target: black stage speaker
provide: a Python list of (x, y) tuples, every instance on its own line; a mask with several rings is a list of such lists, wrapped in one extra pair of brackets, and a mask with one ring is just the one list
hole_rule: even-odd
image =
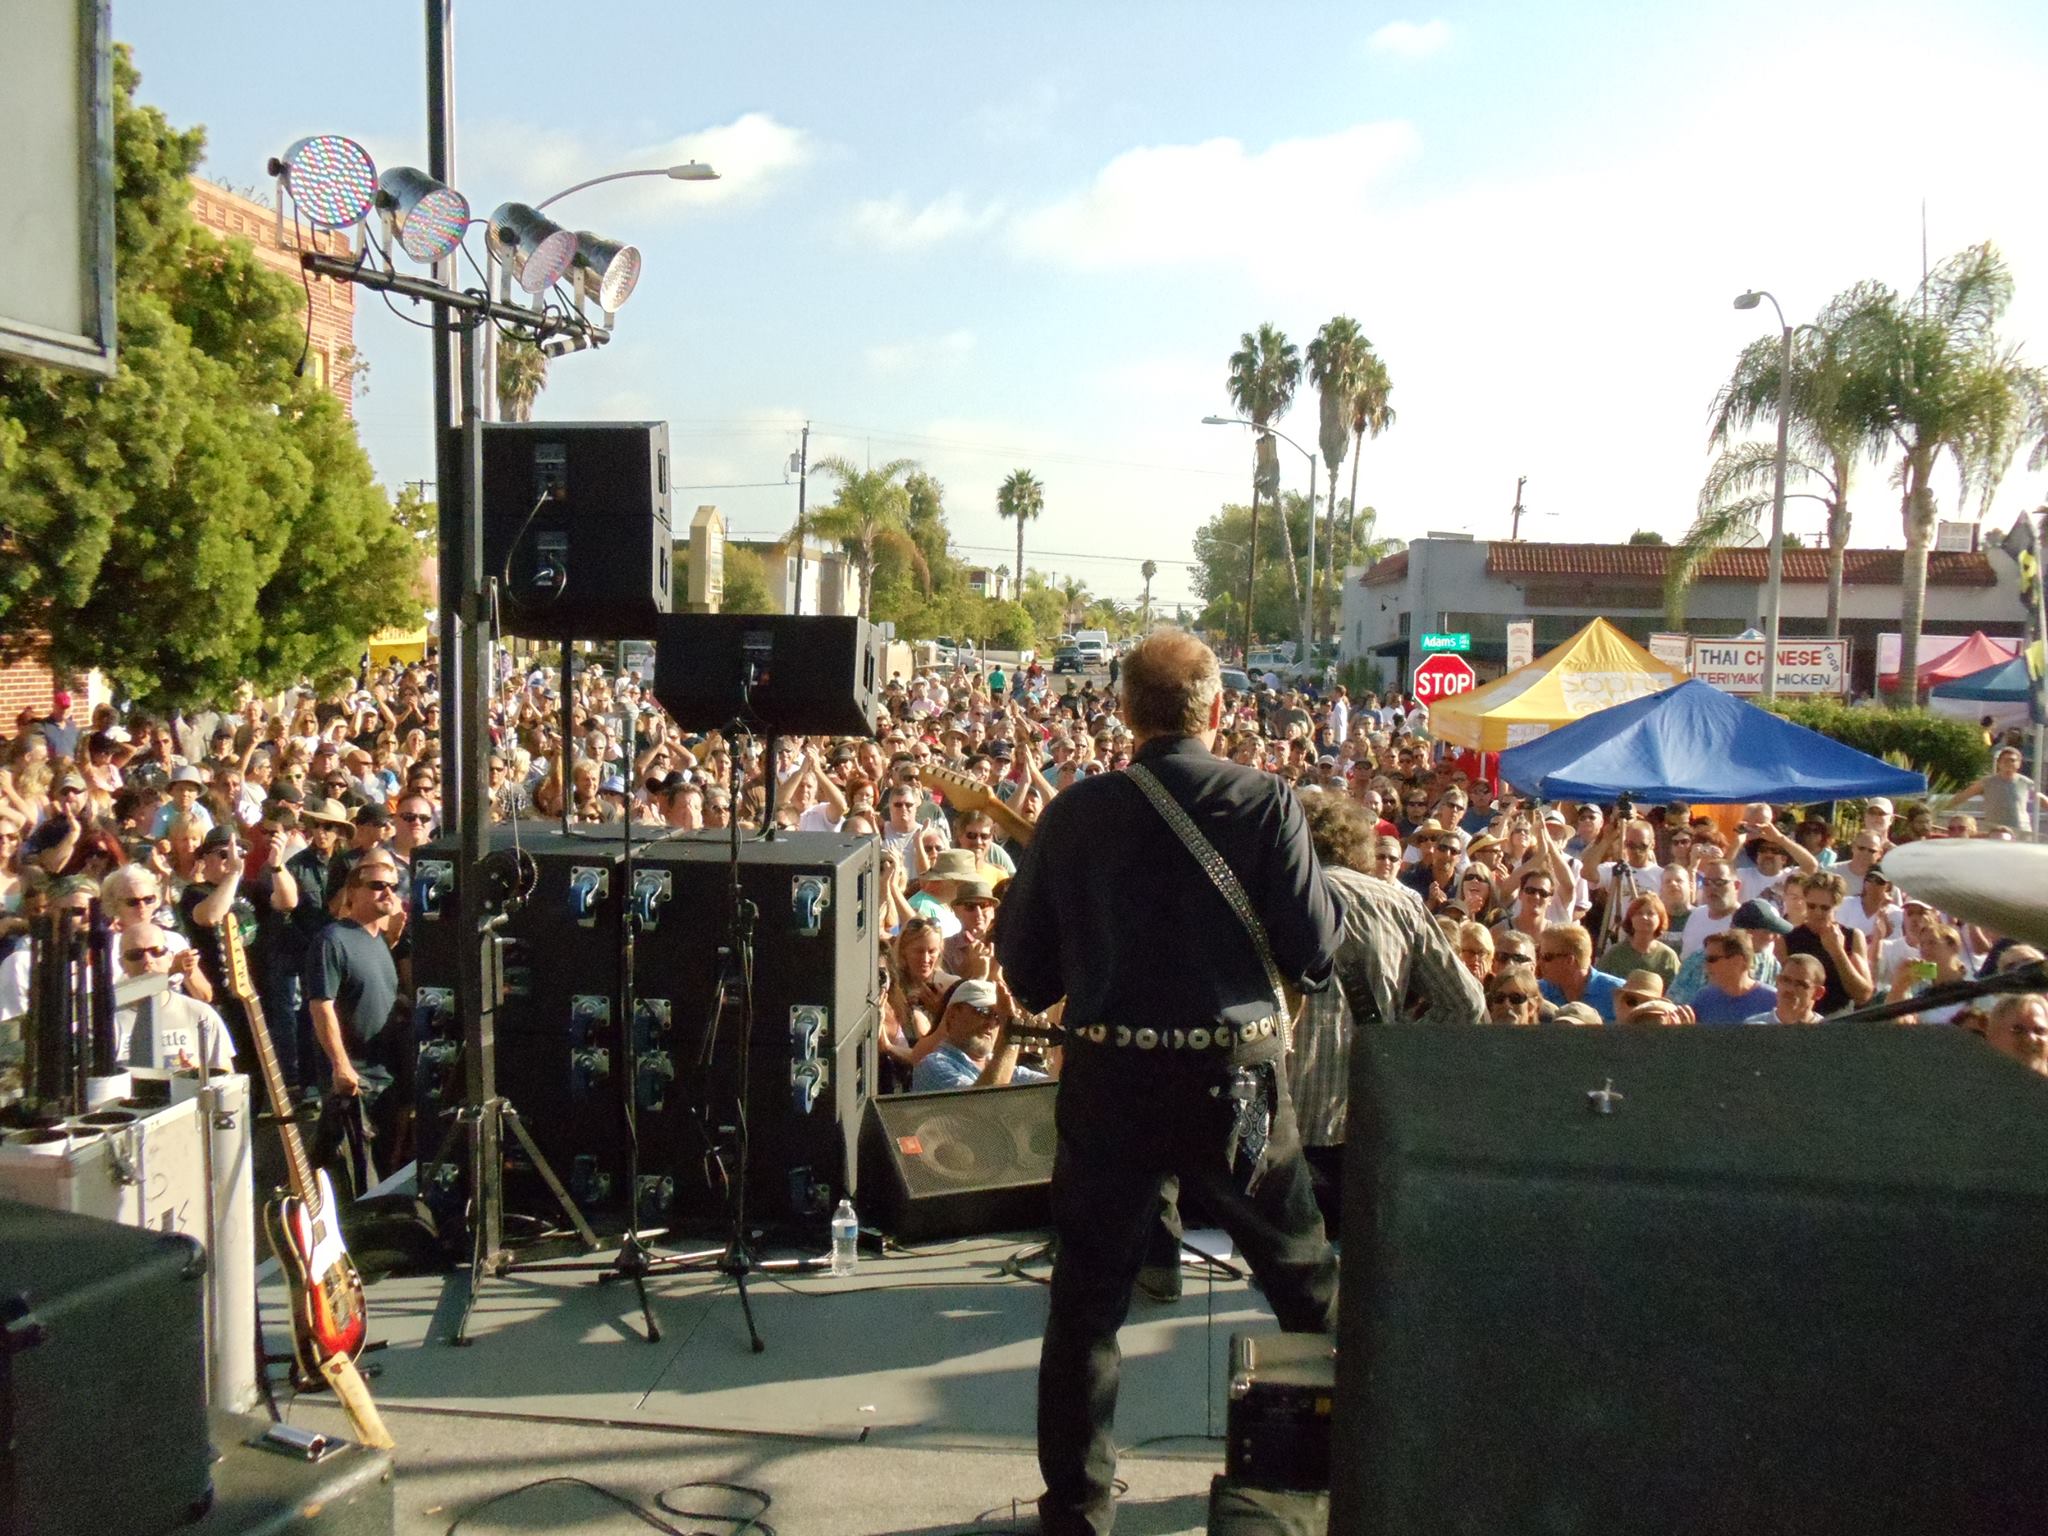
[(482, 429), (482, 491), (486, 577), (504, 581), (499, 612), (506, 634), (554, 639), (639, 639), (653, 635), (657, 618), (671, 612), (673, 551), (667, 424), (661, 421), (597, 423), (486, 423)]
[(184, 1536), (389, 1536), (396, 1528), (392, 1453), (330, 1436), (309, 1447), (288, 1425), (275, 1431), (265, 1419), (216, 1413), (211, 1420), (220, 1458), (214, 1470), (215, 1498), (206, 1515), (179, 1533)]
[[(689, 730), (720, 729), (741, 718), (752, 722), (757, 734), (873, 735), (879, 702), (879, 678), (873, 630), (858, 617), (696, 614), (678, 614), (665, 617), (656, 628), (655, 695), (680, 725)], [(751, 689), (742, 689), (751, 667)]]
[(898, 1240), (908, 1242), (1042, 1227), (1049, 1221), (1049, 1190), (1056, 1140), (1054, 1106), (1057, 1084), (1045, 1083), (882, 1096), (873, 1101), (865, 1143), (867, 1216)]
[[(753, 1028), (744, 1098), (750, 1149), (748, 1212), (765, 1220), (824, 1221), (839, 1198), (855, 1191), (860, 1120), (877, 1078), (879, 889), (877, 843), (872, 837), (793, 831), (770, 841), (744, 837), (739, 845), (741, 890), (758, 911), (754, 934)], [(651, 882), (656, 892), (652, 914), (643, 902), (635, 971), (639, 1010), (672, 1021), (675, 1112), (653, 1132), (642, 1123), (642, 1168), (674, 1172), (676, 1214), (682, 1217), (723, 1217), (725, 1190), (706, 1162), (706, 1131), (696, 1117), (696, 1106), (708, 1106), (711, 1137), (722, 1137), (740, 1100), (738, 1010), (730, 1005), (714, 1027), (730, 873), (727, 835), (710, 831), (647, 847), (635, 884)]]
[[(586, 1214), (627, 1204), (621, 1048), (617, 1015), (620, 974), (620, 915), (626, 901), (618, 826), (582, 826), (569, 833), (529, 822), (517, 828), (517, 848), (534, 862), (534, 890), (502, 925), (497, 952), (504, 987), (495, 1022), (497, 1090), (515, 1106), (545, 1157)], [(449, 1117), (465, 1096), (461, 1038), (452, 1003), (460, 937), (453, 930), (456, 845), (444, 839), (415, 853), (410, 932), (413, 944), (421, 1194), (439, 1209), (456, 1215), (467, 1172), (464, 1141), (455, 1142), (451, 1162), (434, 1162)], [(544, 1215), (556, 1209), (540, 1180), (523, 1166), (521, 1148), (507, 1137), (507, 1208)], [(642, 1069), (648, 1088), (664, 1087), (673, 1074), (672, 1042), (661, 1019), (642, 1029)], [(643, 1092), (643, 1138), (652, 1132), (673, 1095)], [(491, 828), (493, 855), (508, 856), (516, 841), (511, 826)], [(665, 1216), (668, 1189), (658, 1176), (640, 1196)], [(645, 840), (649, 829), (635, 827), (636, 841)]]
[(84, 1536), (116, 1531), (151, 1536), (182, 1526), (208, 1499), (211, 1456), (205, 1399), (204, 1252), (194, 1240), (0, 1200), (0, 1530), (11, 1536)]
[(2010, 1536), (2048, 1530), (2048, 1482), (2027, 1472), (2048, 1437), (2048, 1083), (1961, 1030), (1879, 1024), (1812, 1028), (1535, 1030), (1379, 1027), (1361, 1033), (1352, 1064), (1332, 1533), (1644, 1532), (1867, 1536), (1872, 1531)]

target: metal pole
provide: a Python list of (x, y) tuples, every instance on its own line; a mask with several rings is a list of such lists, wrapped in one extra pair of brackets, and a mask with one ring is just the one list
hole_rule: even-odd
[[(456, 423), (456, 358), (445, 311), (437, 312), (433, 337), (434, 427), (440, 545), (437, 584), (439, 677), (442, 693), (443, 825), (457, 825), (462, 807), (461, 743), (467, 722), (455, 667), (456, 617), (466, 578), (460, 520), (464, 497), (459, 446), (452, 431)], [(455, 185), (454, 81), (451, 0), (425, 0), (428, 174), (444, 185)], [(453, 254), (435, 267), (434, 281), (445, 293), (458, 287)]]
[(1767, 705), (1775, 700), (1777, 651), (1779, 641), (1782, 587), (1784, 511), (1791, 395), (1793, 328), (1786, 323), (1780, 309), (1782, 343), (1771, 535), (1768, 551), (1764, 672), (1762, 698)]
[[(2032, 636), (2048, 647), (2048, 574), (2042, 571), (2040, 563), (2043, 552), (2048, 552), (2048, 510), (2036, 515), (2036, 570), (2034, 590), (2036, 608)], [(2044, 839), (2043, 815), (2039, 795), (2042, 784), (2048, 780), (2048, 722), (2037, 722), (2033, 734), (2033, 764), (2034, 798), (2030, 807), (2034, 838), (2038, 842)], [(2022, 638), (2023, 654), (2026, 641)]]
[(803, 587), (805, 571), (805, 522), (806, 514), (808, 422), (803, 427), (800, 450), (799, 489), (799, 513), (797, 521), (797, 554), (796, 583), (791, 614), (799, 616), (803, 613)]
[(1317, 457), (1307, 453), (1310, 469), (1306, 550), (1307, 564), (1300, 653), (1297, 658), (1297, 667), (1311, 663), (1314, 637), (1314, 613), (1316, 597), (1316, 518), (1315, 495)]

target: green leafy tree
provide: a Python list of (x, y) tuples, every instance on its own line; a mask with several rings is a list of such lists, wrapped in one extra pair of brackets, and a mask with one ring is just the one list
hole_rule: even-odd
[(1021, 650), (1039, 645), (1038, 626), (1029, 609), (1020, 601), (998, 601), (987, 604), (986, 634), (992, 647), (1003, 650)]
[(904, 481), (919, 468), (915, 462), (904, 457), (871, 469), (863, 469), (844, 456), (832, 456), (816, 462), (813, 471), (834, 477), (841, 486), (835, 502), (810, 519), (814, 531), (840, 542), (854, 560), (861, 587), (860, 616), (869, 618), (877, 553), (882, 547), (893, 547), (907, 556), (929, 589), (930, 574), (922, 553), (908, 532), (910, 497)]
[(428, 498), (423, 483), (411, 482), (401, 486), (392, 504), (393, 521), (406, 532), (422, 555), (431, 556), (438, 551), (438, 502)]
[(497, 344), (495, 385), (501, 421), (526, 422), (531, 420), (533, 407), (547, 380), (548, 359), (535, 343), (523, 337), (501, 337)]
[(1030, 615), (1041, 646), (1050, 646), (1065, 629), (1066, 600), (1064, 593), (1050, 584), (1043, 572), (1029, 571), (1024, 578), (1019, 601)]
[(189, 216), (189, 178), (203, 155), (203, 131), (173, 129), (159, 112), (134, 101), (139, 76), (125, 47), (115, 58), (115, 226), (119, 367), (112, 381), (98, 382), (31, 366), (0, 365), (0, 641), (13, 653), (43, 646), (58, 670), (107, 669), (129, 694), (157, 707), (226, 698), (245, 679), (264, 687), (345, 672), (375, 630), (419, 622), (418, 545), (395, 520), (338, 401), (296, 371), (304, 343), (301, 288), (263, 266), (246, 243), (216, 239)]
[(1639, 546), (1663, 546), (1667, 544), (1666, 536), (1655, 530), (1637, 530), (1628, 537), (1627, 544)]
[(720, 604), (720, 612), (735, 614), (767, 614), (779, 611), (772, 599), (767, 581), (766, 564), (761, 553), (727, 541), (723, 556), (723, 593)]
[(1905, 541), (1898, 696), (1909, 703), (1917, 698), (1919, 645), (1924, 617), (1927, 557), (1939, 512), (1932, 481), (1941, 459), (1953, 463), (1963, 503), (1975, 496), (1987, 507), (2020, 445), (2032, 439), (2031, 468), (2048, 464), (2048, 375), (2022, 362), (2018, 346), (2001, 339), (1997, 329), (2014, 296), (2013, 276), (1996, 248), (1987, 243), (1968, 248), (1936, 266), (1909, 297), (1872, 283), (1865, 302), (1843, 322), (1841, 338), (1855, 370), (1870, 369), (1882, 383), (1876, 411), (1887, 437), (1903, 456), (1898, 472)]
[(1318, 443), (1328, 472), (1328, 513), (1325, 527), (1326, 585), (1334, 585), (1338, 565), (1335, 558), (1336, 542), (1337, 476), (1350, 444), (1353, 402), (1371, 346), (1355, 318), (1341, 314), (1326, 322), (1305, 351), (1309, 374), (1318, 391), (1319, 419)]
[[(1875, 285), (1862, 284), (1835, 296), (1814, 325), (1794, 329), (1787, 462), (1787, 497), (1819, 500), (1825, 505), (1829, 563), (1827, 610), (1829, 635), (1839, 635), (1843, 573), (1851, 526), (1849, 495), (1857, 462), (1881, 457), (1886, 443), (1880, 411), (1882, 377), (1869, 363), (1869, 354), (1841, 344), (1846, 326), (1879, 294)], [(1703, 485), (1695, 519), (1666, 571), (1666, 614), (1674, 629), (1683, 627), (1685, 593), (1703, 563), (1717, 548), (1755, 543), (1775, 501), (1775, 443), (1733, 442), (1732, 438), (1777, 417), (1783, 360), (1782, 337), (1764, 336), (1745, 347), (1713, 407), (1710, 445), (1722, 449)]]
[[(1355, 528), (1350, 525), (1358, 513), (1357, 484), (1364, 440), (1369, 437), (1376, 439), (1394, 424), (1397, 416), (1390, 402), (1391, 381), (1384, 363), (1368, 344), (1358, 367), (1351, 402), (1351, 426), (1353, 441), (1352, 472), (1347, 519), (1347, 544), (1354, 548), (1362, 547)], [(1369, 542), (1373, 536), (1369, 527), (1364, 539)]]
[(1012, 471), (1002, 483), (997, 496), (997, 509), (1000, 517), (1015, 520), (1017, 539), (1017, 571), (1025, 571), (1025, 524), (1042, 514), (1044, 503), (1044, 487), (1031, 472), (1021, 468)]
[(1148, 558), (1141, 564), (1141, 573), (1144, 583), (1144, 591), (1142, 600), (1143, 624), (1149, 629), (1151, 622), (1152, 605), (1151, 586), (1158, 569), (1156, 562)]
[[(1302, 366), (1298, 351), (1281, 330), (1267, 322), (1255, 332), (1243, 332), (1239, 349), (1230, 357), (1227, 390), (1233, 406), (1253, 423), (1255, 430), (1255, 469), (1252, 508), (1252, 540), (1255, 544), (1261, 495), (1270, 505), (1277, 501), (1279, 474), (1277, 442), (1265, 428), (1290, 408), (1300, 380)], [(1299, 602), (1291, 532), (1284, 518), (1280, 520), (1286, 539), (1286, 570), (1297, 607)]]

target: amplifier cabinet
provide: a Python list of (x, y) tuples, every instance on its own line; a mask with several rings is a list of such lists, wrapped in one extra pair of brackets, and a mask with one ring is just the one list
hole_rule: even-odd
[(205, 1255), (196, 1240), (0, 1199), (0, 1478), (0, 1530), (11, 1536), (158, 1536), (182, 1525), (208, 1498), (210, 1452), (204, 1386)]
[(1330, 1433), (1335, 1391), (1335, 1340), (1323, 1334), (1238, 1334), (1232, 1336), (1226, 1444), (1226, 1474), (1242, 1483), (1267, 1488), (1328, 1492), (1330, 1472)]
[(1531, 1030), (1384, 1026), (1362, 1032), (1353, 1057), (1331, 1531), (1349, 1533), (1508, 1531), (1710, 1533), (2012, 1533), (2048, 1531), (2048, 1483), (2027, 1471), (2048, 1439), (2048, 1083), (1961, 1030), (1876, 1024), (1811, 1028)]
[(52, 1209), (206, 1241), (209, 1197), (201, 1109), (195, 1099), (164, 1106), (116, 1101), (47, 1129), (8, 1132), (0, 1143), (0, 1196)]
[[(754, 909), (753, 1026), (744, 1096), (751, 1146), (749, 1204), (762, 1217), (821, 1219), (857, 1184), (857, 1147), (862, 1114), (876, 1082), (879, 904), (878, 846), (872, 837), (789, 831), (769, 841), (749, 837), (740, 844), (739, 884)], [(705, 1174), (705, 1139), (696, 1108), (708, 1105), (713, 1133), (730, 1124), (739, 1089), (736, 997), (717, 1006), (729, 907), (730, 847), (723, 835), (707, 834), (649, 846), (635, 883), (667, 877), (653, 915), (643, 910), (635, 962), (636, 1013), (655, 1011), (670, 1022), (674, 1074), (665, 1124), (674, 1150), (676, 1210), (687, 1217), (721, 1214), (723, 1194)], [(643, 1160), (656, 1157), (649, 1135), (642, 1130)]]
[(211, 1426), (220, 1458), (214, 1469), (214, 1499), (206, 1514), (182, 1532), (180, 1536), (391, 1536), (396, 1527), (393, 1455), (343, 1439), (330, 1440), (316, 1458), (265, 1439), (271, 1427), (265, 1419), (215, 1413)]
[(1033, 1229), (1048, 1224), (1050, 1179), (1058, 1141), (1054, 1114), (1058, 1084), (1050, 1082), (886, 1095), (872, 1101), (864, 1150), (869, 1180), (868, 1216), (898, 1240), (908, 1242)]

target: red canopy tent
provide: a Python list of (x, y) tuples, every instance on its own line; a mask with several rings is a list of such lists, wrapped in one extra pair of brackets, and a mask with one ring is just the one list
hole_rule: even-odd
[[(1996, 640), (1978, 631), (1944, 653), (1933, 664), (1923, 664), (1918, 671), (1919, 685), (1923, 690), (1962, 678), (2009, 660), (2017, 653), (2016, 642)], [(1880, 679), (1880, 685), (1888, 690), (1897, 686), (1898, 676), (1895, 672)]]

